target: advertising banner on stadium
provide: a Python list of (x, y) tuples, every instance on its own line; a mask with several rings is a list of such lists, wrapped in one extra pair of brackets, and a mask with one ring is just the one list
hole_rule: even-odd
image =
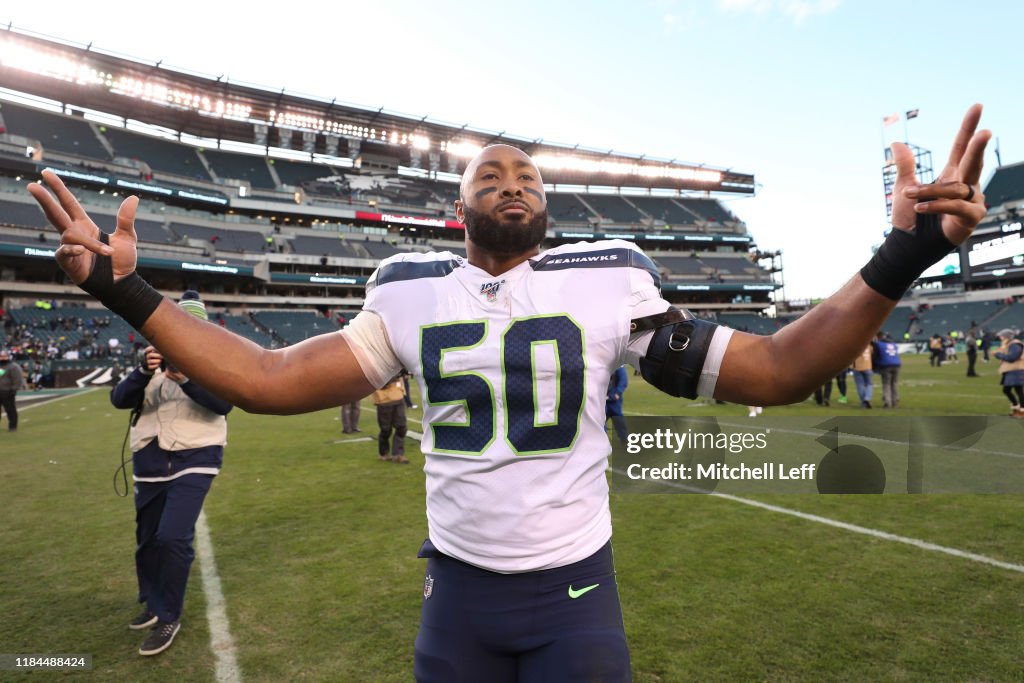
[(384, 213), (376, 213), (360, 211), (355, 211), (355, 218), (359, 220), (365, 220), (383, 223), (396, 223), (406, 225), (429, 227), (437, 227), (463, 230), (465, 226), (455, 221), (446, 220), (446, 219)]

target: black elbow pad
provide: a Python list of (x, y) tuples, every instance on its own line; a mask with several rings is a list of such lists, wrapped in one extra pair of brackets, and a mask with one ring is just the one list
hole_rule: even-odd
[(646, 355), (638, 361), (642, 377), (649, 383), (669, 395), (691, 399), (697, 398), (698, 385), (710, 344), (718, 325), (702, 319), (691, 318), (686, 320), (656, 327)]

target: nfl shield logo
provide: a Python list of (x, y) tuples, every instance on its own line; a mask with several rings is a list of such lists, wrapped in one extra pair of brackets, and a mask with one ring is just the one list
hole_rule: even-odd
[(425, 579), (423, 593), (424, 599), (428, 599), (431, 597), (434, 583), (434, 579), (428, 574)]
[(505, 279), (500, 281), (487, 283), (481, 285), (480, 294), (485, 295), (488, 302), (495, 302), (497, 298), (497, 295), (501, 287), (505, 283)]

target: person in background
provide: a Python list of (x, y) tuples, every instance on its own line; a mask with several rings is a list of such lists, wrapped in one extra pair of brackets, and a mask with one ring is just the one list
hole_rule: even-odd
[[(373, 401), (376, 406), (378, 425), (380, 429), (378, 440), (378, 453), (381, 461), (391, 461), (401, 464), (408, 464), (409, 460), (405, 457), (405, 439), (407, 431), (404, 379), (401, 374), (393, 378), (388, 384), (373, 392)], [(392, 432), (395, 438), (391, 441)]]
[(898, 379), (901, 366), (901, 361), (897, 344), (882, 332), (878, 332), (874, 345), (874, 350), (872, 359), (874, 370), (881, 376), (883, 391), (883, 408), (896, 408), (899, 402)]
[[(135, 498), (137, 547), (135, 557), (138, 586), (138, 601), (146, 607), (128, 626), (133, 630), (152, 629), (139, 650), (139, 655), (154, 656), (170, 647), (179, 630), (189, 572), (195, 556), (193, 545), (195, 526), (213, 479), (220, 472), (227, 435), (226, 416), (234, 406), (212, 394), (167, 362), (152, 345), (144, 350), (143, 363), (113, 388), (110, 399), (115, 408), (134, 410), (130, 434)], [(207, 320), (205, 306), (195, 291), (187, 290), (182, 297), (179, 306), (201, 320)]]
[(1016, 332), (1011, 329), (1004, 329), (997, 334), (1002, 344), (994, 354), (995, 358), (1001, 361), (999, 368), (1000, 376), (1000, 382), (1004, 394), (1010, 401), (1010, 416), (1020, 419), (1024, 419), (1024, 342), (1016, 338)]
[(8, 421), (8, 431), (13, 432), (17, 430), (18, 424), (18, 416), (16, 404), (16, 393), (25, 386), (24, 373), (16, 361), (12, 360), (10, 351), (6, 349), (0, 349), (0, 407), (6, 414)]
[(968, 365), (966, 375), (968, 377), (978, 377), (975, 367), (977, 360), (979, 340), (975, 336), (974, 330), (968, 332), (965, 338), (965, 350), (967, 357)]
[(835, 380), (837, 389), (840, 395), (836, 402), (844, 405), (848, 403), (847, 394), (847, 377), (848, 369), (843, 369), (836, 375)]
[(873, 392), (873, 378), (872, 365), (873, 345), (869, 343), (854, 361), (852, 365), (852, 371), (861, 407), (867, 409), (873, 408), (871, 403)]
[(353, 434), (361, 431), (358, 427), (361, 410), (360, 401), (357, 400), (341, 405), (342, 434)]
[(943, 357), (944, 359), (943, 341), (941, 336), (937, 334), (933, 334), (929, 341), (930, 359), (929, 358), (930, 365), (938, 367), (942, 365)]
[(606, 419), (610, 419), (616, 434), (620, 441), (626, 443), (628, 434), (623, 412), (623, 405), (624, 393), (628, 385), (628, 375), (623, 364), (613, 372), (609, 380), (605, 407)]

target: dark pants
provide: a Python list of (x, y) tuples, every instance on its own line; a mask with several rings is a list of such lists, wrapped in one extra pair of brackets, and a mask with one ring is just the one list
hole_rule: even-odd
[(968, 349), (967, 356), (968, 362), (968, 366), (966, 376), (971, 377), (977, 376), (975, 368), (976, 363), (977, 359), (977, 351), (972, 352)]
[(826, 383), (814, 391), (814, 398), (817, 405), (827, 405), (831, 398), (832, 388), (832, 379), (828, 379)]
[(1020, 385), (1013, 386), (1003, 386), (1003, 392), (1007, 397), (1012, 405), (1015, 407), (1020, 407), (1024, 406), (1024, 388)]
[(941, 366), (944, 353), (944, 349), (930, 349), (931, 355), (929, 360), (931, 366)]
[(882, 381), (884, 406), (894, 408), (898, 406), (899, 400), (899, 396), (897, 384), (900, 370), (899, 366), (888, 366), (877, 369)]
[(631, 681), (629, 652), (624, 632), (610, 543), (586, 559), (563, 567), (519, 574), (499, 574), (469, 565), (439, 553), (427, 540), (419, 556), (428, 558), (419, 632), (415, 642), (414, 675), (417, 683), (530, 683), (536, 681), (621, 683)]
[(135, 487), (137, 549), (135, 555), (139, 592), (138, 601), (147, 603), (148, 609), (163, 621), (177, 621), (181, 616), (190, 568), (195, 555), (192, 545), (195, 531), (195, 525), (214, 476), (205, 474), (189, 474), (167, 482), (136, 482)]
[(358, 427), (361, 410), (359, 401), (341, 405), (342, 433), (353, 433), (358, 431)]
[(17, 430), (18, 420), (15, 397), (17, 391), (2, 391), (0, 394), (0, 406), (6, 414), (9, 422), (8, 429), (12, 431)]
[(838, 391), (841, 396), (845, 397), (847, 393), (847, 376), (846, 369), (837, 374), (835, 378), (836, 384)]
[(606, 400), (606, 420), (610, 419), (613, 427), (618, 438), (622, 443), (626, 443), (628, 439), (628, 429), (622, 408), (623, 404), (621, 399), (617, 401)]
[(407, 431), (406, 408), (404, 401), (377, 406), (377, 418), (380, 431), (378, 439), (379, 447), (378, 451), (381, 456), (389, 455), (389, 443), (392, 431), (394, 431), (394, 440), (390, 447), (390, 456), (405, 456), (404, 443)]

